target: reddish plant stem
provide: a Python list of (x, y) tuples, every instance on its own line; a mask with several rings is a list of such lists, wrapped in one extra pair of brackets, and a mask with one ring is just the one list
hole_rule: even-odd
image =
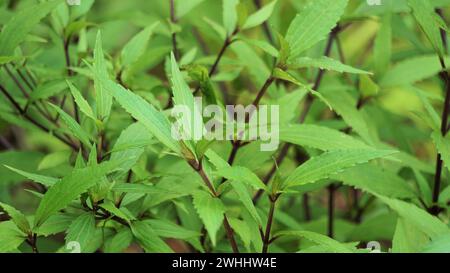
[[(429, 209), (430, 213), (434, 215), (438, 215), (441, 210), (437, 204), (439, 200), (440, 191), (441, 183), (441, 178), (443, 163), (443, 161), (440, 153), (438, 151), (436, 159), (436, 167), (434, 179), (434, 185), (433, 190), (432, 201), (434, 205)], [(450, 78), (447, 72), (443, 72), (444, 75), (441, 77), (445, 78), (446, 94), (445, 96), (444, 107), (442, 114), (441, 131), (442, 136), (445, 137), (448, 132), (448, 117), (450, 110)]]
[(272, 227), (275, 209), (276, 203), (280, 195), (281, 194), (274, 194), (276, 195), (271, 195), (269, 198), (270, 202), (270, 206), (268, 215), (268, 219), (266, 225), (265, 232), (263, 238), (263, 244), (262, 253), (267, 253), (269, 245), (271, 242), (270, 236)]
[(334, 237), (334, 198), (335, 186), (332, 182), (327, 188), (328, 194), (328, 221), (327, 232), (329, 237), (332, 238)]
[(258, 107), (261, 100), (263, 96), (264, 96), (268, 89), (271, 85), (274, 82), (275, 78), (271, 76), (269, 76), (269, 77), (265, 82), (263, 86), (258, 93), (255, 99), (252, 103), (256, 108)]
[(232, 142), (233, 148), (232, 146), (232, 150), (227, 161), (229, 165), (232, 165), (234, 161), (238, 151), (240, 147), (240, 141), (235, 141), (237, 142)]
[[(439, 55), (439, 60), (443, 71), (440, 75), (445, 83), (445, 97), (442, 114), (441, 123), (441, 134), (444, 138), (449, 130), (449, 126), (448, 117), (450, 113), (450, 76), (447, 69), (444, 59)], [(436, 216), (440, 213), (441, 209), (437, 204), (439, 200), (440, 191), (441, 183), (441, 178), (443, 166), (443, 161), (440, 153), (438, 151), (436, 159), (436, 167), (435, 171), (433, 192), (432, 199), (433, 205), (429, 209), (430, 213)], [(447, 40), (445, 31), (441, 29), (441, 37), (445, 48), (445, 52), (447, 52)], [(438, 9), (437, 12), (442, 18), (442, 11)]]
[(239, 253), (239, 250), (236, 242), (234, 236), (234, 232), (230, 225), (228, 220), (225, 214), (224, 213), (224, 218), (223, 223), (226, 231), (227, 237), (229, 241), (231, 246), (234, 253)]
[(225, 39), (224, 43), (221, 48), (219, 52), (217, 57), (216, 57), (215, 61), (210, 69), (209, 74), (210, 78), (215, 73), (222, 58), (224, 54), (227, 49), (233, 42), (233, 37), (237, 34), (239, 30), (237, 28), (232, 34)]
[(27, 239), (26, 240), (26, 241), (30, 246), (32, 249), (33, 253), (39, 253), (37, 246), (37, 235), (34, 233), (30, 234), (29, 234)]

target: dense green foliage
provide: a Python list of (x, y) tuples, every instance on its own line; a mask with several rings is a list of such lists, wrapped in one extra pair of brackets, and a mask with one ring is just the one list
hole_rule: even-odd
[[(380, 5), (370, 5), (373, 1), (351, 0), (202, 0), (109, 1), (80, 0), (80, 5), (70, 5), (64, 0), (0, 0), (0, 252), (345, 252), (368, 252), (365, 245), (372, 241), (379, 242), (383, 252), (450, 252), (450, 122), (450, 78), (447, 67), (450, 63), (447, 22), (450, 18), (450, 0), (380, 0)], [(263, 140), (240, 140), (236, 131), (233, 140), (177, 139), (173, 137), (171, 108), (184, 105), (201, 121), (206, 122), (196, 109), (195, 96), (201, 96), (204, 105), (279, 105), (279, 123), (270, 123), (271, 128), (279, 128), (280, 143), (276, 151), (261, 150)]]

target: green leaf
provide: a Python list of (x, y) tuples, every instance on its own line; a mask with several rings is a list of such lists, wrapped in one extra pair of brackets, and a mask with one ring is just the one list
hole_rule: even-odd
[(125, 193), (132, 193), (153, 194), (172, 194), (177, 192), (173, 191), (172, 191), (164, 189), (159, 187), (148, 185), (143, 184), (125, 183), (117, 183), (113, 186), (112, 190), (116, 192)]
[(224, 177), (229, 180), (238, 181), (249, 185), (255, 189), (262, 189), (266, 191), (267, 191), (267, 187), (260, 179), (260, 178), (249, 169), (245, 167), (239, 166), (226, 166), (228, 167), (219, 168), (216, 173), (219, 176)]
[(142, 56), (144, 52), (147, 47), (148, 42), (155, 28), (160, 22), (157, 22), (145, 28), (140, 32), (133, 37), (123, 48), (121, 54), (122, 65), (126, 67), (131, 65), (135, 63)]
[(84, 21), (74, 21), (67, 25), (67, 26), (64, 30), (65, 39), (68, 40), (75, 34), (79, 33), (82, 30), (86, 28), (91, 26), (95, 26), (95, 24), (90, 22)]
[(416, 253), (421, 251), (425, 245), (429, 242), (429, 237), (420, 230), (415, 226), (405, 219), (401, 218), (398, 218), (396, 227), (394, 235), (392, 242), (392, 253)]
[(344, 12), (347, 5), (348, 0), (337, 0), (333, 1), (323, 0), (316, 0), (314, 1), (310, 1), (305, 7), (294, 19), (287, 30), (286, 39), (290, 46), (291, 50), (290, 59), (294, 59), (320, 41), (325, 39), (334, 27)]
[(41, 236), (47, 236), (63, 232), (67, 230), (71, 224), (75, 219), (74, 216), (62, 213), (58, 213), (51, 216), (40, 226), (36, 228), (33, 229), (33, 233), (34, 232)]
[(438, 131), (441, 125), (441, 119), (439, 115), (436, 111), (426, 95), (428, 93), (414, 86), (410, 86), (409, 88), (413, 90), (419, 98), (423, 104), (424, 107), (430, 119), (429, 126), (434, 130)]
[(34, 222), (34, 226), (38, 227), (44, 223), (49, 217), (61, 209), (65, 208), (72, 200), (78, 197), (81, 193), (86, 192), (89, 188), (93, 186), (104, 176), (115, 168), (116, 163), (107, 162), (94, 166), (87, 167), (83, 169), (76, 169), (66, 176), (59, 182), (55, 184), (46, 192), (39, 205), (36, 211)]
[(374, 141), (369, 131), (368, 125), (362, 113), (362, 112), (357, 109), (357, 104), (356, 100), (352, 97), (348, 91), (341, 89), (325, 88), (321, 90), (321, 92), (325, 98), (331, 105), (332, 109), (339, 115), (340, 115), (345, 122), (347, 124), (357, 133), (359, 134), (364, 141), (370, 144)]
[(286, 94), (278, 99), (276, 103), (279, 105), (279, 124), (289, 124), (295, 120), (300, 112), (292, 109), (299, 109), (297, 107), (300, 103), (305, 97), (308, 91), (301, 87), (296, 89), (291, 92)]
[(205, 0), (184, 0), (182, 1), (175, 1), (175, 13), (178, 18), (180, 18), (187, 14), (193, 9), (203, 2)]
[[(203, 120), (200, 111), (196, 105), (193, 95), (189, 87), (185, 81), (180, 71), (177, 63), (173, 53), (171, 55), (171, 81), (173, 96), (174, 104), (178, 106), (186, 107), (190, 112), (190, 114), (183, 113), (181, 120), (183, 132), (180, 132), (181, 136), (185, 135), (187, 138), (185, 139), (192, 139), (197, 140), (201, 139), (204, 130), (203, 125)], [(191, 151), (195, 151), (192, 148), (191, 146)]]
[(42, 83), (37, 86), (30, 95), (30, 102), (33, 102), (37, 100), (41, 100), (49, 98), (58, 94), (67, 89), (67, 85), (65, 81), (60, 79), (56, 80), (54, 80)]
[(249, 226), (247, 222), (246, 221), (231, 217), (229, 217), (228, 220), (234, 232), (240, 237), (243, 242), (246, 249), (250, 252), (250, 246), (252, 239), (252, 235), (253, 235)]
[(70, 154), (71, 156), (71, 151), (69, 150), (62, 150), (64, 151), (60, 151), (52, 153), (47, 154), (38, 165), (38, 170), (41, 170), (53, 168), (59, 166), (63, 164), (69, 164)]
[(309, 91), (312, 95), (317, 97), (318, 98), (323, 102), (331, 109), (332, 109), (331, 105), (328, 102), (322, 95), (322, 94), (311, 88), (305, 84), (301, 82), (288, 72), (277, 67), (273, 70), (273, 74), (272, 76), (277, 79), (283, 80), (297, 85)]
[(245, 186), (241, 181), (237, 180), (234, 180), (230, 182), (234, 190), (237, 194), (240, 200), (253, 218), (258, 224), (261, 228), (262, 222), (260, 217), (254, 205), (251, 197), (249, 192)]
[(0, 56), (0, 65), (4, 65), (10, 63), (10, 62), (14, 62), (22, 60), (25, 57), (19, 56)]
[[(416, 183), (418, 187), (420, 194), (421, 197), (427, 206), (430, 206), (432, 203), (432, 195), (430, 186), (428, 182), (421, 172), (417, 169), (413, 169), (414, 174), (416, 179)], [(439, 195), (442, 196), (442, 195), (443, 194)]]
[(24, 242), (26, 238), (25, 234), (22, 233), (12, 221), (3, 221), (5, 222), (0, 222), (0, 253), (15, 252), (19, 251), (16, 249)]
[(447, 186), (440, 194), (439, 198), (439, 202), (442, 203), (448, 203), (448, 200), (450, 200), (450, 186)]
[(208, 233), (214, 246), (216, 245), (216, 235), (222, 224), (224, 217), (225, 207), (219, 198), (215, 198), (208, 193), (200, 191), (193, 195), (193, 203), (196, 210), (199, 216), (203, 222)]
[(111, 238), (105, 242), (105, 247), (104, 251), (107, 253), (118, 253), (122, 252), (128, 247), (129, 247), (132, 242), (133, 238), (133, 234), (129, 228), (123, 228), (116, 234)]
[[(257, 86), (263, 86), (264, 83), (270, 75), (272, 71), (268, 67), (266, 63), (261, 58), (253, 49), (244, 42), (237, 40), (229, 46), (236, 55), (242, 67), (245, 67)], [(269, 92), (272, 90), (269, 88)]]
[(279, 52), (277, 60), (277, 67), (286, 67), (287, 62), (291, 54), (291, 50), (290, 45), (286, 40), (280, 33), (276, 32), (279, 45)]
[(359, 83), (358, 85), (361, 96), (364, 99), (375, 97), (378, 93), (380, 89), (378, 85), (372, 80), (370, 76), (366, 75), (360, 75), (359, 78)]
[(141, 156), (144, 152), (146, 147), (152, 143), (152, 136), (149, 132), (140, 122), (137, 122), (132, 124), (122, 131), (119, 137), (113, 147), (110, 159), (113, 161), (121, 160), (123, 162), (120, 167), (121, 171), (117, 173), (117, 177), (118, 176), (130, 170), (136, 163)]
[(80, 140), (82, 143), (88, 146), (91, 146), (90, 139), (90, 137), (78, 123), (68, 114), (56, 105), (49, 103), (49, 105), (53, 107), (59, 114), (62, 120), (66, 125), (69, 130), (73, 136)]
[(249, 16), (248, 17), (243, 26), (242, 29), (246, 29), (258, 26), (267, 20), (268, 20), (272, 13), (276, 3), (277, 3), (277, 0), (274, 0), (257, 11)]
[(88, 117), (95, 121), (97, 120), (93, 111), (91, 107), (84, 97), (82, 95), (80, 91), (68, 80), (67, 81), (67, 85), (68, 85), (72, 95), (74, 98), (77, 105), (81, 111), (82, 112)]
[[(389, 87), (405, 85), (410, 84), (427, 79), (428, 78), (436, 76), (442, 69), (438, 58), (434, 55), (425, 55), (421, 56), (416, 56), (408, 58), (399, 62), (393, 67), (389, 70), (386, 73), (379, 83), (383, 87)], [(446, 57), (445, 59), (445, 63), (450, 63), (450, 58)]]
[(79, 5), (75, 5), (70, 7), (70, 16), (72, 20), (76, 19), (86, 14), (91, 8), (95, 1), (96, 0), (83, 0), (85, 1), (80, 1), (80, 3)]
[(324, 151), (344, 149), (358, 149), (369, 148), (369, 146), (362, 142), (350, 136), (349, 135), (333, 129), (315, 125), (298, 124), (294, 125), (283, 126), (280, 130), (280, 140), (301, 146), (304, 146), (318, 149)]
[(236, 9), (238, 4), (239, 4), (239, 0), (222, 0), (223, 5), (222, 9), (223, 13), (223, 26), (225, 27), (227, 34), (228, 35), (232, 34), (236, 27), (238, 18)]
[(423, 252), (428, 253), (450, 253), (450, 233), (449, 235), (445, 235), (438, 238), (429, 243), (424, 249)]
[(5, 165), (5, 167), (17, 173), (22, 176), (27, 178), (33, 181), (41, 184), (45, 186), (52, 186), (56, 183), (60, 181), (60, 179), (52, 177), (35, 174), (28, 172), (27, 172)]
[(249, 39), (243, 38), (239, 38), (244, 41), (250, 45), (257, 47), (267, 53), (274, 57), (278, 57), (279, 53), (278, 50), (269, 43), (263, 40)]
[(408, 5), (412, 8), (412, 12), (422, 29), (425, 34), (440, 57), (442, 58), (444, 53), (444, 49), (440, 34), (440, 28), (435, 19), (436, 15), (434, 8), (428, 1), (416, 0), (408, 0)]
[(179, 143), (171, 136), (171, 127), (169, 122), (163, 113), (159, 112), (141, 97), (110, 80), (104, 79), (102, 84), (113, 96), (121, 106), (137, 120), (141, 122), (150, 132), (153, 136), (177, 154), (181, 154)]
[(94, 81), (96, 99), (97, 109), (97, 115), (100, 120), (102, 120), (109, 116), (111, 110), (112, 102), (112, 98), (110, 93), (105, 90), (106, 87), (100, 82), (104, 79), (108, 77), (108, 74), (106, 64), (102, 47), (102, 38), (101, 33), (102, 32), (98, 31), (94, 51), (94, 67), (96, 74)]
[(17, 226), (20, 230), (27, 234), (31, 231), (30, 225), (25, 215), (24, 214), (13, 207), (7, 204), (0, 202), (0, 207), (8, 214), (11, 219)]
[(440, 154), (443, 161), (448, 170), (450, 170), (450, 134), (447, 134), (444, 138), (441, 133), (441, 132), (434, 131), (431, 136), (435, 144), (437, 149)]
[(200, 233), (183, 227), (166, 220), (160, 219), (148, 219), (144, 221), (144, 222), (150, 225), (153, 230), (158, 236), (166, 238), (170, 238), (186, 240), (191, 238), (200, 237)]
[(66, 243), (75, 242), (79, 243), (81, 252), (84, 253), (87, 251), (87, 247), (88, 245), (95, 235), (96, 230), (94, 214), (91, 212), (85, 212), (79, 216), (72, 222), (67, 231), (67, 234), (65, 238)]
[(367, 164), (356, 167), (358, 168), (351, 168), (346, 170), (341, 173), (330, 176), (334, 180), (341, 181), (345, 184), (368, 192), (396, 198), (412, 198), (416, 197), (416, 194), (407, 182), (402, 178), (394, 173), (373, 164)]
[(219, 35), (220, 39), (225, 39), (227, 35), (227, 32), (225, 28), (219, 24), (212, 20), (207, 17), (204, 17), (203, 19), (206, 24), (208, 25)]
[(13, 16), (9, 22), (4, 25), (0, 34), (0, 56), (8, 56), (13, 55), (15, 48), (20, 45), (20, 43), (24, 41), (28, 33), (32, 31), (34, 28), (43, 18), (60, 4), (64, 1), (61, 0), (54, 1), (50, 1), (30, 6), (18, 12)]
[(143, 222), (139, 221), (136, 221), (132, 223), (131, 227), (133, 235), (134, 235), (146, 252), (153, 253), (173, 253), (172, 249), (158, 236), (148, 223)]
[(205, 153), (205, 155), (214, 166), (218, 169), (226, 168), (230, 166), (226, 160), (225, 160), (215, 152), (211, 149), (208, 149)]
[(326, 247), (327, 250), (334, 253), (351, 253), (355, 251), (348, 246), (326, 236), (318, 233), (307, 231), (280, 231), (274, 235), (274, 237), (285, 236), (292, 236), (306, 239), (313, 242), (318, 245)]
[(413, 204), (379, 195), (376, 196), (385, 203), (401, 217), (406, 220), (412, 225), (424, 233), (432, 239), (434, 239), (442, 235), (450, 234), (450, 230), (445, 223), (441, 222), (437, 217), (430, 215), (430, 214), (414, 205)]
[(340, 61), (324, 56), (315, 59), (307, 57), (296, 58), (288, 63), (288, 67), (291, 69), (310, 68), (308, 67), (318, 68), (324, 70), (334, 71), (342, 73), (363, 74), (370, 74), (372, 73), (362, 70), (358, 69), (342, 63)]
[(396, 152), (393, 151), (385, 150), (363, 149), (353, 149), (349, 150), (336, 150), (324, 153), (316, 157), (310, 159), (298, 167), (289, 175), (285, 181), (285, 187), (289, 187), (311, 183), (313, 183), (321, 179), (327, 178), (331, 175), (339, 172), (359, 164), (365, 163), (371, 160), (388, 156)]
[(133, 216), (130, 214), (125, 212), (119, 208), (116, 207), (111, 201), (107, 200), (100, 204), (100, 207), (104, 209), (113, 215), (114, 215), (130, 223), (131, 220), (135, 220)]
[(198, 82), (201, 91), (203, 96), (205, 97), (205, 100), (207, 104), (219, 104), (210, 78), (208, 69), (204, 66), (196, 64), (192, 64), (190, 65), (186, 65), (185, 68), (187, 70), (189, 77)]

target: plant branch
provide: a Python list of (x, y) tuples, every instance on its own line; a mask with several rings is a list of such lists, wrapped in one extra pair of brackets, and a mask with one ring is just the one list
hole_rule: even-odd
[[(443, 71), (440, 75), (443, 80), (445, 84), (445, 97), (442, 114), (441, 121), (441, 134), (444, 138), (448, 132), (448, 117), (450, 113), (450, 75), (448, 74), (446, 65), (444, 60), (442, 56), (439, 56), (439, 60)], [(437, 204), (439, 200), (440, 191), (441, 183), (441, 178), (443, 166), (443, 161), (440, 153), (438, 151), (436, 159), (436, 167), (435, 171), (433, 193), (432, 198), (433, 206), (429, 210), (430, 213), (436, 216), (440, 213), (441, 210)], [(441, 29), (441, 35), (442, 41), (445, 47), (445, 51), (447, 51), (447, 42), (446, 35), (445, 31)], [(442, 12), (437, 11), (442, 17)]]
[(267, 253), (269, 245), (271, 242), (270, 235), (273, 222), (274, 215), (276, 203), (280, 195), (281, 194), (274, 194), (276, 195), (272, 195), (269, 197), (270, 203), (270, 207), (268, 215), (268, 220), (267, 220), (265, 232), (263, 238), (263, 244), (262, 253)]
[(227, 36), (216, 58), (211, 68), (210, 67), (209, 76), (211, 77), (215, 73), (222, 58), (224, 54), (227, 49), (233, 42), (233, 37), (237, 34), (239, 30), (236, 28), (234, 32), (231, 35)]
[(37, 235), (34, 233), (30, 234), (29, 234), (27, 239), (26, 240), (26, 241), (30, 246), (32, 249), (33, 253), (39, 253), (37, 246)]
[(327, 232), (329, 237), (332, 238), (334, 237), (334, 198), (335, 186), (332, 182), (327, 188), (328, 194), (328, 221)]

